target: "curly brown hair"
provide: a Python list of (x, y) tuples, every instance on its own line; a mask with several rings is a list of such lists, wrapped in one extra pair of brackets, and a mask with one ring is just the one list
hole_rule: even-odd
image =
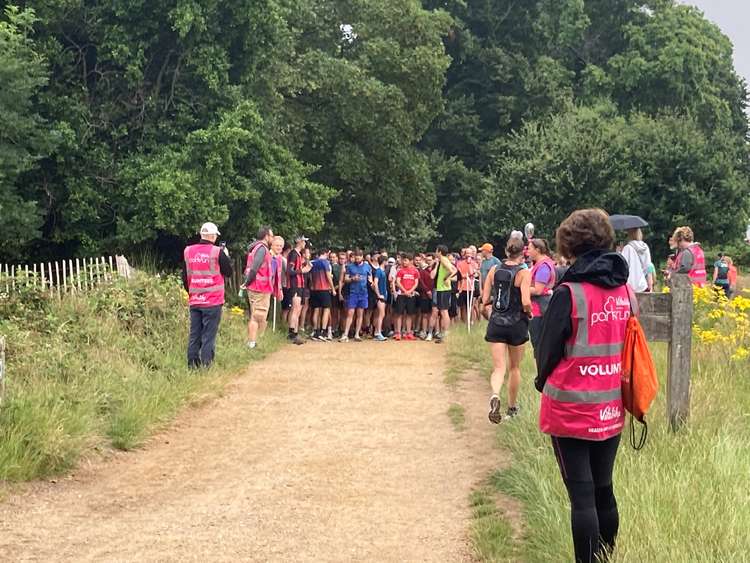
[(691, 228), (687, 226), (683, 226), (676, 229), (673, 234), (673, 239), (678, 243), (683, 241), (691, 243), (694, 241), (694, 234)]
[(615, 240), (615, 234), (610, 222), (608, 214), (601, 209), (585, 209), (575, 211), (562, 222), (556, 231), (556, 243), (557, 251), (567, 259), (575, 258), (591, 250), (600, 249), (612, 250)]

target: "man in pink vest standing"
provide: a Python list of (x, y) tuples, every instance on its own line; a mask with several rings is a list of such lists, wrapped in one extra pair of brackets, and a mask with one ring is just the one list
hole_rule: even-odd
[(184, 259), (183, 282), (189, 298), (190, 318), (190, 330), (187, 355), (189, 368), (209, 367), (213, 361), (215, 352), (215, 343), (224, 302), (224, 276), (232, 276), (232, 267), (227, 251), (215, 245), (220, 232), (214, 223), (208, 222), (203, 224), (200, 230), (201, 240), (196, 244), (187, 246), (184, 251)]
[(275, 264), (271, 249), (274, 237), (271, 227), (264, 226), (259, 229), (257, 240), (250, 247), (246, 264), (244, 285), (247, 290), (250, 316), (248, 324), (248, 336), (247, 347), (252, 350), (256, 347), (256, 342), (259, 331), (262, 335), (265, 328), (270, 307), (271, 296), (275, 295), (277, 299), (281, 300), (281, 277)]

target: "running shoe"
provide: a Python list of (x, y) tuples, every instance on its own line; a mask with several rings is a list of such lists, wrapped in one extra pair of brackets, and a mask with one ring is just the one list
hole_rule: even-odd
[(247, 341), (246, 343), (246, 347), (250, 350), (254, 350), (257, 346), (257, 343), (254, 341)]
[(504, 420), (508, 420), (517, 417), (519, 414), (519, 408), (520, 407), (517, 406), (513, 407), (509, 407), (504, 417), (503, 418)]
[(499, 424), (503, 419), (503, 417), (500, 412), (500, 403), (498, 395), (492, 395), (489, 404), (489, 410), (488, 417), (490, 421), (495, 424)]
[(387, 338), (381, 334), (379, 333), (374, 336), (374, 340), (380, 342), (387, 341)]
[(425, 341), (429, 341), (428, 342), (433, 340), (433, 335), (432, 333), (428, 333), (425, 338)]
[(343, 335), (339, 340), (339, 342), (347, 342), (349, 341), (349, 337), (347, 335)]
[(386, 335), (386, 337), (391, 338), (392, 338), (396, 335), (395, 334), (393, 330), (390, 330)]
[(413, 333), (407, 333), (407, 334), (404, 338), (404, 340), (412, 341), (416, 340), (416, 339)]
[(355, 333), (354, 340), (356, 342), (362, 342), (362, 339), (360, 335), (356, 334)]
[(423, 340), (426, 338), (426, 333), (423, 331), (419, 331), (415, 336), (420, 339)]
[(440, 344), (443, 340), (443, 335), (440, 333), (436, 333), (434, 336), (434, 343)]
[(306, 341), (297, 334), (292, 340), (292, 343), (296, 345), (302, 345), (306, 343)]
[(393, 340), (397, 341), (401, 341), (402, 340), (402, 336), (400, 333), (396, 333), (393, 337)]

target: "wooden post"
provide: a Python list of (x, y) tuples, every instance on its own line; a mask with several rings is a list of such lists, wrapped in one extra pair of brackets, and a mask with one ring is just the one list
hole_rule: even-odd
[[(48, 276), (49, 287), (50, 293), (53, 293), (54, 289), (53, 283), (52, 268), (52, 263), (48, 261), (48, 268), (49, 278)], [(59, 277), (58, 280), (58, 286), (57, 284), (58, 292), (58, 296), (59, 294)], [(56, 266), (57, 268), (57, 264), (56, 262)]]
[(38, 287), (37, 286), (37, 265), (35, 262), (33, 265), (34, 284), (34, 288)]
[(76, 268), (77, 288), (79, 292), (80, 292), (82, 288), (81, 283), (81, 275), (80, 262), (78, 258), (76, 258), (75, 265), (76, 263)]
[(3, 400), (5, 389), (5, 337), (0, 335), (0, 403), (1, 405)]
[(114, 272), (113, 265), (113, 259), (111, 255), (109, 257), (109, 279), (110, 281), (114, 279), (113, 272)]
[(46, 284), (45, 267), (44, 263), (40, 263), (41, 277), (41, 286), (42, 290), (46, 290)]
[(639, 319), (649, 341), (665, 342), (669, 343), (667, 393), (667, 415), (671, 430), (676, 431), (688, 418), (689, 414), (692, 340), (693, 290), (689, 277), (684, 274), (674, 274), (672, 278), (669, 294), (638, 294), (640, 313)]
[(690, 402), (691, 356), (692, 323), (693, 319), (693, 290), (688, 275), (673, 275), (671, 283), (671, 334), (669, 350), (668, 415), (671, 427), (675, 431), (688, 419)]
[[(63, 259), (62, 265), (63, 277), (63, 284), (64, 292), (67, 293), (67, 286), (68, 288), (67, 281), (68, 276), (66, 263)], [(58, 263), (56, 261), (55, 265), (57, 270), (59, 271)], [(59, 286), (59, 276), (58, 278), (58, 288)]]

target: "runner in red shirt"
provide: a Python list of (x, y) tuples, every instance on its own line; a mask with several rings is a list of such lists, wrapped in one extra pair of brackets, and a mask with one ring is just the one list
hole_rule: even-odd
[(419, 270), (413, 266), (414, 254), (404, 254), (402, 257), (402, 266), (396, 275), (396, 288), (398, 292), (395, 309), (396, 319), (396, 328), (394, 340), (402, 340), (401, 328), (404, 315), (406, 315), (406, 332), (403, 336), (403, 340), (416, 340), (412, 328), (413, 315), (417, 312), (417, 290), (419, 286), (420, 276)]

